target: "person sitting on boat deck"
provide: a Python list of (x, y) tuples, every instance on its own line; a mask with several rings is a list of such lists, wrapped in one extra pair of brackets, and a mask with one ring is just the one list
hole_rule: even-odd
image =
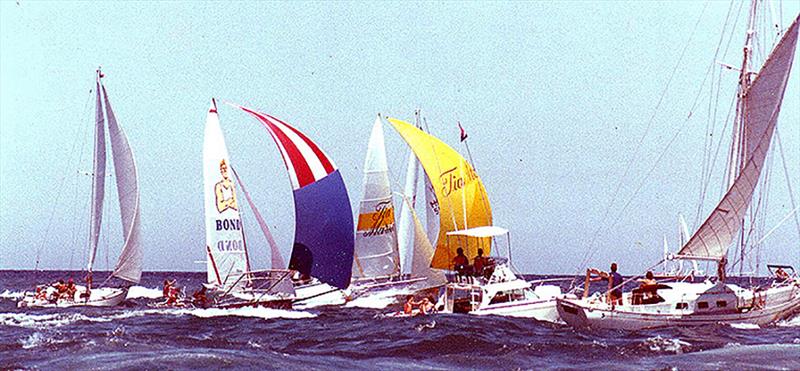
[(789, 280), (790, 279), (790, 275), (784, 270), (780, 267), (775, 271), (775, 276), (778, 280), (783, 281)]
[(404, 305), (403, 313), (407, 315), (409, 315), (413, 313), (413, 311), (414, 307), (421, 304), (421, 302), (418, 302), (414, 301), (414, 297), (413, 295), (409, 295), (406, 297), (406, 301)]
[(419, 303), (420, 314), (424, 315), (431, 314), (435, 312), (435, 305), (432, 300), (427, 297), (426, 297)]
[(206, 293), (206, 287), (207, 286), (203, 285), (202, 286), (198, 291), (194, 292), (192, 296), (193, 298), (193, 304), (197, 306), (202, 308), (206, 308), (209, 304), (208, 299)]
[(164, 281), (164, 284), (162, 292), (164, 298), (167, 298), (169, 295), (171, 287), (174, 287), (176, 280), (169, 281), (168, 279)]
[(67, 287), (63, 280), (59, 280), (54, 286), (55, 287), (57, 291), (56, 293), (57, 299), (65, 298), (66, 296)]
[(463, 248), (456, 248), (457, 255), (453, 259), (453, 270), (457, 272), (457, 274), (463, 276), (468, 274), (469, 268), (469, 263), (468, 259), (464, 254)]
[(72, 278), (69, 278), (67, 283), (65, 292), (68, 299), (73, 300), (77, 291), (77, 289)]
[(622, 304), (622, 288), (621, 286), (624, 281), (622, 276), (617, 271), (617, 263), (612, 263), (610, 267), (610, 271), (609, 273), (597, 270), (598, 269), (591, 269), (590, 272), (598, 275), (599, 277), (590, 279), (591, 282), (603, 280), (608, 281), (608, 299), (611, 305)]
[(166, 305), (169, 306), (177, 305), (177, 304), (179, 297), (179, 289), (175, 286), (170, 286), (169, 292), (167, 298)]
[(47, 291), (40, 286), (37, 286), (35, 290), (35, 296), (34, 294), (35, 299), (46, 300), (47, 298)]
[(479, 277), (483, 276), (484, 270), (487, 264), (486, 258), (483, 255), (483, 251), (480, 247), (477, 251), (477, 254), (473, 261), (473, 269), (474, 275)]
[(652, 304), (656, 297), (655, 286), (656, 288), (657, 282), (652, 271), (648, 271), (645, 276), (645, 278), (639, 280), (640, 284), (639, 288), (633, 290), (632, 300), (632, 304)]

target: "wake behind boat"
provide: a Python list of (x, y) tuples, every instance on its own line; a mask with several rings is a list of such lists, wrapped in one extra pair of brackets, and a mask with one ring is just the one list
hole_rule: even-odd
[(740, 265), (744, 259), (745, 245), (745, 218), (760, 180), (774, 132), (795, 54), (800, 16), (796, 17), (790, 26), (784, 33), (757, 73), (750, 69), (756, 5), (755, 0), (752, 4), (736, 102), (737, 111), (729, 168), (730, 183), (725, 194), (704, 222), (671, 260), (707, 261), (717, 263), (717, 278), (700, 283), (683, 282), (671, 283), (647, 282), (638, 289), (620, 295), (624, 282), (609, 284), (609, 290), (604, 294), (588, 296), (589, 271), (583, 299), (558, 299), (558, 310), (563, 320), (573, 326), (632, 330), (658, 327), (699, 325), (716, 323), (766, 325), (787, 318), (800, 311), (800, 281), (792, 268), (784, 265), (768, 266), (774, 278), (771, 284), (747, 288), (725, 282), (728, 249), (738, 241), (741, 245)]
[[(114, 278), (119, 279), (130, 284), (137, 284), (141, 278), (143, 255), (140, 239), (139, 191), (136, 166), (131, 148), (124, 132), (117, 122), (104, 85), (101, 80), (104, 76), (98, 68), (96, 72), (96, 104), (93, 169), (92, 174), (92, 194), (90, 212), (89, 251), (86, 280), (86, 285), (75, 285), (70, 278), (68, 283), (60, 282), (52, 285), (38, 286), (35, 293), (27, 293), (17, 305), (20, 307), (116, 306), (126, 298), (128, 287), (104, 287), (106, 282)], [(106, 116), (113, 158), (123, 231), (123, 247), (114, 270), (106, 281), (98, 287), (93, 287), (93, 270), (102, 221), (105, 190), (106, 166), (107, 159), (105, 129)]]

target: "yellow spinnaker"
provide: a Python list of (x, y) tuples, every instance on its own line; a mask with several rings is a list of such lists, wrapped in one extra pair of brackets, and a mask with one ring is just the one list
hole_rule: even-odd
[(471, 260), (476, 256), (478, 245), (484, 246), (484, 256), (490, 254), (488, 241), (470, 242), (457, 238), (451, 238), (448, 245), (447, 232), (482, 226), (492, 225), (492, 215), (489, 200), (482, 182), (470, 164), (455, 150), (437, 138), (428, 134), (406, 122), (391, 118), (387, 119), (408, 144), (422, 165), (434, 188), (439, 204), (440, 229), (431, 266), (440, 269), (452, 269), (452, 260), (455, 256), (457, 248), (462, 247), (466, 256)]

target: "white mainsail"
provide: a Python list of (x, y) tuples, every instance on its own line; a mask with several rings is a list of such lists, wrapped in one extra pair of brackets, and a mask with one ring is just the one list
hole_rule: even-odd
[(102, 222), (105, 177), (106, 159), (105, 128), (105, 121), (102, 109), (100, 74), (98, 70), (96, 81), (96, 114), (95, 127), (94, 150), (93, 169), (92, 173), (93, 181), (90, 215), (89, 256), (87, 269), (91, 275), (96, 254), (100, 230)]
[(746, 140), (746, 162), (740, 173), (722, 199), (706, 220), (679, 252), (678, 256), (719, 260), (726, 256), (728, 249), (739, 230), (742, 219), (752, 200), (752, 196), (759, 179), (776, 125), (795, 52), (798, 30), (798, 17), (791, 25), (766, 61), (744, 96), (744, 120)]
[(353, 277), (364, 278), (392, 276), (400, 274), (400, 267), (397, 231), (395, 227), (395, 213), (388, 173), (384, 136), (380, 115), (374, 122), (369, 141), (364, 167), (363, 199), (360, 203), (355, 242), (355, 256), (353, 268)]
[(102, 86), (109, 129), (109, 136), (111, 144), (120, 210), (123, 229), (123, 247), (112, 275), (119, 278), (135, 283), (139, 282), (141, 278), (143, 259), (140, 230), (140, 199), (136, 166), (133, 154), (126, 135), (118, 124), (109, 101), (108, 95), (104, 86)]
[(244, 241), (243, 227), (240, 218), (238, 201), (233, 180), (229, 175), (230, 162), (222, 131), (220, 125), (215, 101), (213, 100), (207, 116), (204, 135), (203, 162), (207, 265), (207, 278), (209, 283), (218, 285), (227, 290), (234, 286), (244, 273), (250, 270)]

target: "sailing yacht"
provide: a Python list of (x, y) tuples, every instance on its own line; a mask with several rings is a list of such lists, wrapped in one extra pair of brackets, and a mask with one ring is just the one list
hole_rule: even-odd
[[(40, 293), (27, 293), (19, 303), (17, 307), (57, 307), (90, 306), (104, 307), (117, 305), (126, 299), (129, 285), (139, 283), (142, 271), (143, 254), (140, 237), (140, 206), (136, 164), (127, 137), (117, 121), (111, 106), (105, 86), (102, 82), (103, 75), (99, 68), (96, 72), (96, 104), (94, 149), (90, 214), (89, 246), (86, 285), (75, 285), (72, 295), (59, 294), (54, 286), (40, 287)], [(110, 140), (123, 230), (123, 246), (115, 267), (108, 279), (96, 287), (92, 285), (93, 270), (103, 216), (107, 157), (106, 146), (106, 117), (108, 125), (108, 135)], [(124, 282), (120, 287), (105, 286), (113, 277)], [(103, 109), (105, 105), (105, 116)]]
[(753, 0), (750, 13), (743, 66), (740, 71), (736, 126), (732, 147), (734, 173), (726, 193), (701, 225), (671, 260), (717, 262), (718, 278), (700, 283), (680, 282), (649, 285), (623, 294), (621, 299), (612, 304), (605, 294), (588, 295), (588, 284), (582, 299), (558, 299), (558, 311), (562, 319), (572, 326), (637, 330), (647, 328), (725, 323), (740, 323), (766, 325), (791, 316), (800, 310), (800, 280), (789, 266), (768, 266), (774, 277), (770, 284), (748, 288), (724, 282), (728, 251), (743, 228), (743, 222), (762, 172), (778, 118), (796, 49), (799, 16), (797, 16), (772, 50), (760, 70), (751, 72), (750, 66), (756, 5)]
[[(208, 283), (230, 298), (229, 306), (239, 306), (251, 304), (282, 307), (305, 307), (333, 304), (344, 304), (346, 297), (344, 290), (349, 286), (352, 272), (354, 242), (353, 223), (349, 198), (339, 170), (328, 156), (304, 134), (292, 126), (272, 116), (233, 103), (229, 105), (254, 117), (267, 131), (279, 149), (292, 185), (295, 208), (295, 236), (288, 268), (267, 226), (236, 171), (231, 166), (232, 178), (227, 173), (230, 162), (219, 125), (216, 103), (213, 99), (208, 115), (204, 156), (205, 179)], [(271, 265), (268, 270), (251, 270), (235, 185), (241, 189), (270, 247)]]
[[(441, 313), (459, 313), (504, 315), (533, 318), (544, 321), (557, 322), (556, 298), (562, 296), (560, 287), (551, 285), (539, 285), (535, 287), (529, 282), (525, 281), (513, 267), (510, 260), (510, 242), (507, 229), (492, 225), (492, 212), (487, 193), (480, 178), (467, 160), (452, 148), (437, 138), (402, 120), (391, 118), (387, 119), (412, 150), (424, 169), (430, 184), (437, 184), (441, 186), (431, 187), (438, 206), (438, 232), (434, 254), (430, 261), (415, 263), (443, 270), (453, 270), (452, 262), (459, 249), (468, 257), (475, 257), (480, 249), (488, 255), (497, 250), (497, 241), (505, 236), (508, 256), (490, 257), (491, 267), (480, 276), (456, 276), (440, 290), (442, 294), (437, 302)], [(415, 224), (420, 224), (415, 216)]]
[[(429, 268), (433, 253), (433, 249), (421, 224), (417, 218), (409, 195), (402, 195), (402, 218), (413, 218), (413, 223), (410, 227), (405, 219), (401, 229), (396, 228), (393, 195), (389, 180), (382, 119), (378, 114), (373, 125), (369, 141), (364, 167), (363, 197), (359, 205), (359, 214), (357, 219), (353, 271), (353, 280), (348, 290), (349, 298), (353, 299), (365, 295), (377, 295), (389, 292), (393, 295), (411, 294), (419, 290), (438, 287), (446, 282), (445, 273)], [(401, 256), (399, 246), (400, 234), (404, 241), (409, 241), (410, 249), (404, 249), (404, 254), (412, 255), (412, 263), (406, 263), (405, 256)], [(416, 159), (412, 156), (409, 166), (416, 166)], [(408, 273), (403, 274), (403, 269), (409, 264)]]

